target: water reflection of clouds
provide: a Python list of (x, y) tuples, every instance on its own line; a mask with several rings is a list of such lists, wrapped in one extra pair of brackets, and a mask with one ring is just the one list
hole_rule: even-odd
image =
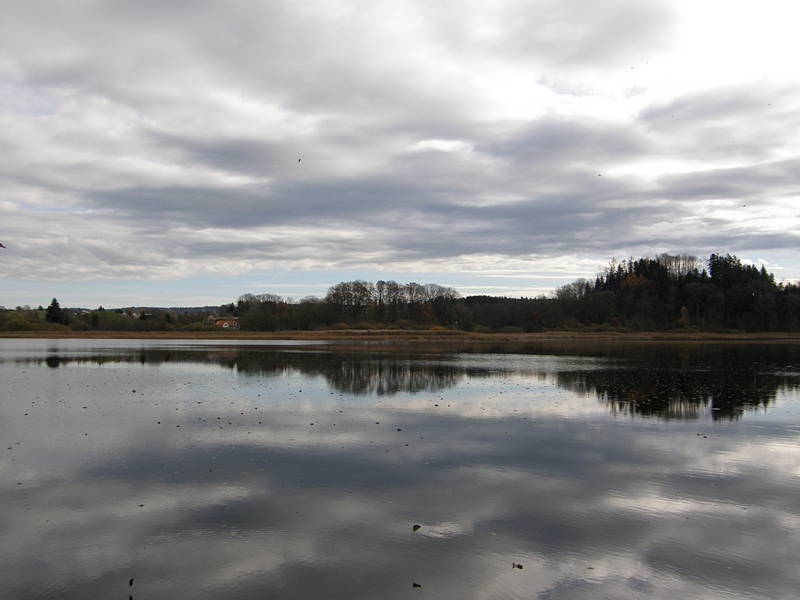
[[(610, 481), (608, 472), (599, 471), (587, 486), (582, 469), (575, 470), (575, 435), (545, 438), (550, 451), (509, 469), (493, 463), (520, 461), (521, 454), (503, 460), (489, 452), (482, 455), (483, 466), (469, 463), (478, 457), (467, 451), (432, 469), (416, 468), (375, 481), (374, 473), (350, 474), (345, 482), (293, 484), (288, 493), (280, 492), (280, 472), (295, 477), (317, 471), (345, 474), (376, 462), (380, 471), (389, 464), (372, 451), (321, 458), (302, 450), (284, 456), (283, 469), (260, 476), (241, 468), (257, 457), (265, 467), (276, 455), (235, 456), (247, 450), (231, 444), (229, 457), (219, 456), (222, 482), (174, 482), (75, 488), (70, 494), (84, 498), (85, 512), (68, 527), (55, 523), (67, 541), (61, 549), (89, 547), (57, 574), (76, 585), (134, 562), (148, 593), (185, 597), (208, 590), (236, 597), (255, 590), (291, 586), (310, 594), (323, 591), (297, 581), (301, 574), (336, 569), (349, 588), (344, 597), (365, 597), (361, 569), (369, 569), (384, 585), (371, 584), (370, 593), (393, 598), (405, 584), (396, 575), (400, 571), (439, 594), (457, 593), (468, 599), (518, 593), (521, 578), (509, 585), (510, 560), (525, 562), (525, 589), (541, 590), (544, 598), (558, 592), (630, 590), (633, 584), (657, 591), (693, 589), (696, 596), (714, 591), (705, 585), (660, 570), (666, 558), (658, 553), (658, 545), (672, 539), (683, 546), (691, 529), (675, 519), (711, 520), (715, 536), (723, 525), (721, 514), (735, 512), (729, 506), (715, 512), (708, 501), (692, 500), (692, 489), (674, 488), (676, 499), (653, 493), (640, 480), (665, 458), (658, 452), (642, 453), (640, 468)], [(729, 549), (715, 548), (717, 559), (738, 566), (746, 549), (734, 545)], [(182, 457), (170, 470), (210, 461), (198, 448), (197, 455)], [(609, 438), (603, 456), (615, 455), (630, 440)], [(748, 558), (765, 555), (764, 542), (746, 548)], [(114, 540), (93, 539), (104, 530), (115, 530)], [(65, 492), (50, 488), (46, 497), (63, 499)], [(768, 522), (760, 534), (787, 525)], [(100, 502), (111, 507), (93, 514), (92, 504)], [(540, 434), (552, 431), (554, 423), (542, 423)], [(274, 494), (252, 494), (252, 489), (274, 489)], [(410, 529), (416, 521), (424, 525), (416, 534)], [(112, 541), (117, 552), (102, 550)], [(650, 551), (652, 564), (640, 559)], [(174, 595), (174, 589), (186, 590), (186, 595)], [(47, 513), (36, 505), (32, 513)], [(568, 459), (551, 464), (559, 455)]]
[[(1, 563), (16, 566), (25, 560), (38, 565), (0, 575), (2, 590), (61, 589), (61, 597), (111, 597), (137, 572), (136, 592), (149, 597), (295, 597), (400, 598), (412, 593), (411, 581), (421, 582), (425, 593), (440, 597), (562, 597), (682, 597), (791, 596), (798, 583), (795, 560), (800, 544), (786, 532), (797, 531), (798, 502), (793, 491), (800, 464), (794, 431), (745, 432), (740, 424), (706, 424), (614, 419), (591, 394), (576, 395), (556, 386), (556, 375), (491, 367), (492, 376), (466, 377), (454, 388), (362, 397), (331, 395), (326, 378), (313, 371), (281, 370), (281, 376), (220, 378), (217, 366), (172, 360), (154, 371), (116, 362), (91, 370), (40, 366), (34, 375), (4, 366), (3, 379), (32, 395), (57, 394), (42, 410), (27, 409), (28, 399), (4, 393), (4, 410), (13, 413), (0, 429), (20, 434), (22, 446), (3, 458)], [(70, 410), (57, 400), (81, 397)], [(524, 571), (512, 570), (511, 561), (525, 563)], [(35, 421), (19, 417), (23, 407)]]

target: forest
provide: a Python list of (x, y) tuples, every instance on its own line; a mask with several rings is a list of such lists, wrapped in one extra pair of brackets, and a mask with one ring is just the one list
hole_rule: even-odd
[(558, 331), (676, 331), (743, 332), (800, 331), (800, 287), (794, 283), (776, 283), (773, 274), (730, 255), (713, 254), (704, 262), (691, 255), (664, 255), (612, 262), (592, 280), (578, 279), (545, 296), (516, 298), (492, 296), (461, 296), (455, 289), (434, 284), (352, 281), (332, 285), (324, 298), (310, 297), (297, 301), (270, 294), (244, 294), (235, 302), (206, 310), (144, 309), (86, 310), (62, 309), (55, 297), (48, 308), (0, 310), (0, 331), (50, 330), (55, 331), (219, 331), (221, 322), (228, 328), (255, 332), (364, 329), (425, 329), (507, 333)]

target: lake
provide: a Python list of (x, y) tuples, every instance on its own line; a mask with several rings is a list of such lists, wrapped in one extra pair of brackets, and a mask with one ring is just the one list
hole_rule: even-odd
[(788, 344), (684, 343), (544, 343), (527, 345), (337, 344), (333, 343), (112, 340), (0, 340), (0, 598), (119, 599), (472, 598), (797, 598), (800, 586), (800, 346)]

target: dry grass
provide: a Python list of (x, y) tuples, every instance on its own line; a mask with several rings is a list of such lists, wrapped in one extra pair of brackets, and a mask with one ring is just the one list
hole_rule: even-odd
[(250, 332), (232, 331), (208, 332), (126, 332), (99, 331), (81, 332), (52, 332), (42, 331), (20, 332), (1, 332), (0, 338), (79, 339), (134, 339), (179, 340), (303, 340), (416, 342), (500, 342), (523, 343), (551, 341), (689, 341), (708, 342), (715, 341), (800, 342), (800, 333), (753, 333), (651, 332), (629, 333), (607, 332), (561, 332), (496, 334), (455, 331), (360, 330), (317, 331)]

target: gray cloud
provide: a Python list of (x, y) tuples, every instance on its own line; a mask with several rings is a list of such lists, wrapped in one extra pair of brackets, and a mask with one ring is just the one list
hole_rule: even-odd
[(0, 207), (5, 245), (15, 248), (14, 259), (0, 264), (0, 276), (12, 279), (90, 279), (183, 277), (208, 270), (212, 261), (227, 261), (234, 272), (274, 268), (382, 268), (410, 261), (447, 268), (478, 257), (499, 266), (509, 259), (565, 261), (568, 256), (608, 257), (655, 251), (773, 252), (796, 247), (797, 225), (787, 199), (797, 196), (797, 81), (699, 85), (667, 75), (668, 57), (678, 50), (679, 11), (669, 2), (550, 2), (465, 5), (458, 9), (424, 4), (224, 3), (209, 0), (65, 5), (38, 2), (6, 3), (0, 10)]

